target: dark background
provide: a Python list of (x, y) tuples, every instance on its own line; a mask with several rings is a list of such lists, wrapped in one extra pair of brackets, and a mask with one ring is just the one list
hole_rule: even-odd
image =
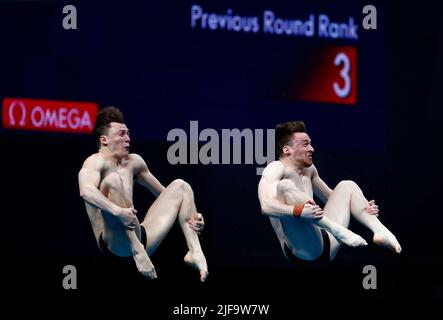
[[(132, 151), (142, 155), (155, 175), (165, 184), (181, 177), (193, 186), (199, 211), (205, 215), (206, 228), (201, 240), (210, 268), (209, 282), (200, 286), (196, 274), (181, 263), (186, 249), (179, 227), (175, 227), (152, 258), (161, 279), (153, 283), (141, 278), (130, 265), (115, 265), (100, 256), (82, 201), (78, 195), (77, 174), (84, 159), (96, 150), (91, 137), (66, 134), (34, 134), (0, 129), (3, 171), (2, 250), (5, 262), (5, 281), (14, 292), (56, 292), (66, 296), (91, 293), (112, 295), (117, 289), (138, 290), (156, 301), (159, 312), (167, 316), (172, 306), (182, 303), (204, 304), (231, 303), (274, 303), (273, 315), (285, 314), (287, 306), (281, 302), (290, 299), (282, 290), (293, 289), (292, 298), (330, 296), (336, 298), (391, 300), (413, 296), (419, 298), (443, 298), (442, 261), (440, 231), (443, 220), (439, 203), (441, 168), (437, 153), (441, 145), (440, 77), (443, 57), (438, 8), (424, 2), (412, 7), (374, 2), (378, 9), (378, 31), (359, 30), (360, 39), (356, 42), (293, 38), (190, 29), (189, 23), (190, 2), (171, 2), (156, 4), (146, 2), (114, 3), (76, 1), (79, 30), (67, 31), (61, 27), (63, 2), (1, 2), (0, 35), (3, 43), (0, 59), (0, 96), (97, 102), (100, 106), (115, 105), (123, 110), (132, 133)], [(199, 120), (199, 128), (272, 128), (276, 122), (302, 118), (306, 122), (316, 151), (315, 162), (323, 179), (331, 186), (344, 179), (355, 180), (369, 198), (376, 199), (382, 210), (380, 219), (396, 234), (404, 250), (399, 256), (373, 245), (359, 249), (343, 248), (328, 269), (299, 270), (284, 259), (268, 218), (261, 215), (256, 191), (259, 178), (255, 173), (256, 165), (169, 165), (166, 156), (170, 143), (166, 141), (167, 132), (176, 127), (189, 132), (189, 120)], [(294, 75), (308, 49), (329, 45), (352, 45), (358, 48), (358, 102), (356, 106), (318, 104), (291, 100), (279, 90), (292, 81), (304, 81)], [(229, 6), (240, 13), (259, 16), (265, 7), (295, 18), (324, 11), (338, 19), (352, 15), (359, 17), (363, 3), (340, 1), (317, 2), (310, 4), (252, 2), (200, 3), (206, 11), (223, 13)], [(62, 289), (62, 267), (69, 263), (78, 268), (79, 289), (74, 293)], [(378, 273), (378, 290), (362, 289), (362, 267), (369, 264), (376, 266)], [(146, 190), (135, 188), (134, 200), (141, 219), (154, 198)], [(355, 223), (350, 228), (370, 240), (371, 233)]]

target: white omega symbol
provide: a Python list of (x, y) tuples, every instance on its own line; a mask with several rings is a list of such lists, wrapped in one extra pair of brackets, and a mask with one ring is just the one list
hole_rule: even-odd
[(18, 125), (20, 126), (24, 126), (25, 125), (26, 111), (25, 105), (22, 101), (18, 100), (14, 100), (9, 106), (9, 113), (8, 111), (9, 119), (9, 124), (13, 127), (16, 123), (13, 112), (15, 107), (18, 105), (20, 108), (22, 112), (20, 113), (22, 114)]

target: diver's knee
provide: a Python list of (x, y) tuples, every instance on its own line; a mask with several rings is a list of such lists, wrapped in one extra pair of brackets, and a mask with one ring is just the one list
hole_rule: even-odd
[(358, 188), (358, 186), (354, 181), (350, 180), (343, 180), (338, 183), (336, 187), (352, 189)]
[(181, 179), (176, 179), (172, 182), (171, 182), (170, 186), (179, 190), (186, 192), (192, 191), (192, 189), (190, 185), (185, 180)]

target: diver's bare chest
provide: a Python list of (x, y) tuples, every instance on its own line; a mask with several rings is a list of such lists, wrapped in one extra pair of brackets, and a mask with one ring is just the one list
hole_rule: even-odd
[(284, 179), (287, 179), (293, 182), (298, 189), (306, 193), (310, 194), (312, 191), (312, 187), (311, 176), (310, 172), (307, 172), (303, 174), (300, 174), (293, 170), (286, 170), (285, 173)]
[(108, 165), (103, 168), (101, 176), (102, 180), (103, 180), (112, 173), (116, 173), (119, 177), (125, 186), (126, 185), (132, 185), (133, 183), (133, 171), (134, 171), (132, 166), (129, 162), (128, 164), (122, 165)]

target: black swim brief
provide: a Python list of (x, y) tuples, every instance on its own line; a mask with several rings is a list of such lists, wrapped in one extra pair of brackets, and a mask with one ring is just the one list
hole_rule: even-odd
[(324, 229), (321, 229), (321, 232), (323, 240), (323, 250), (321, 256), (314, 260), (304, 260), (295, 256), (285, 242), (284, 247), (285, 254), (288, 260), (293, 263), (300, 266), (309, 267), (323, 266), (327, 265), (331, 262), (330, 257), (330, 241), (329, 237), (327, 233)]
[[(103, 239), (102, 234), (100, 234), (99, 241), (99, 246), (105, 256), (109, 257), (113, 257), (124, 258), (126, 257), (120, 257), (115, 255), (108, 249), (106, 244)], [(141, 231), (141, 237), (140, 241), (146, 249), (147, 239), (146, 231), (143, 225), (140, 225)]]

